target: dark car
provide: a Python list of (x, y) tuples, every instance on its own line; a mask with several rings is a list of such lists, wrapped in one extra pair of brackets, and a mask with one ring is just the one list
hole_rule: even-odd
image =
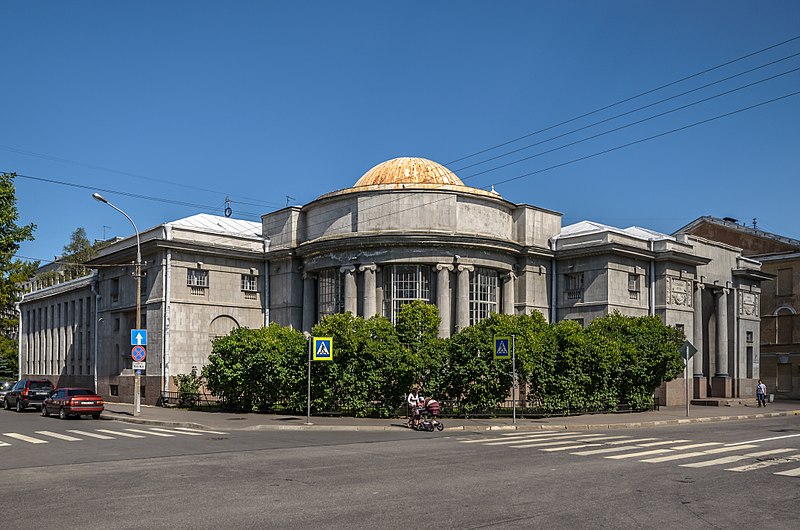
[(93, 419), (99, 419), (104, 409), (104, 402), (101, 396), (97, 395), (94, 391), (84, 388), (59, 388), (51, 393), (49, 397), (44, 400), (41, 409), (42, 416), (48, 416), (52, 413), (57, 413), (61, 419), (66, 419), (71, 416), (91, 415)]
[(0, 404), (3, 404), (5, 399), (5, 394), (10, 391), (13, 386), (17, 383), (13, 381), (5, 381), (0, 384)]
[(22, 412), (28, 407), (32, 407), (41, 408), (43, 402), (50, 394), (54, 388), (52, 382), (46, 379), (22, 379), (15, 384), (10, 391), (6, 393), (4, 401), (4, 407), (7, 411), (14, 407), (17, 412)]

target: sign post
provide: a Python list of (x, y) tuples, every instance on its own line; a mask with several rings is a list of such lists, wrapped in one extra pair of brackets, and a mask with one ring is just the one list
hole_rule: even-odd
[[(141, 316), (139, 308), (137, 306), (137, 329), (131, 329), (131, 344), (133, 347), (131, 353), (132, 359), (136, 365), (132, 367), (135, 373), (134, 380), (134, 415), (139, 416), (141, 409), (141, 372), (145, 368), (144, 363), (146, 356), (147, 334), (147, 330), (138, 328)], [(140, 278), (137, 272), (137, 292), (140, 292), (138, 284)]]
[(686, 417), (690, 416), (689, 407), (690, 403), (689, 394), (689, 360), (697, 351), (693, 344), (687, 340), (682, 344), (681, 350), (684, 355), (685, 363), (685, 389), (686, 411)]
[(307, 387), (307, 425), (311, 425), (310, 418), (311, 374), (311, 361), (333, 361), (333, 341), (332, 337), (312, 337), (309, 333), (307, 337), (309, 344), (308, 358)]
[(512, 423), (516, 425), (516, 398), (517, 378), (515, 362), (515, 336), (513, 333), (510, 337), (506, 336), (496, 336), (494, 339), (495, 343), (494, 358), (495, 360), (504, 359), (508, 359), (510, 354), (512, 361)]

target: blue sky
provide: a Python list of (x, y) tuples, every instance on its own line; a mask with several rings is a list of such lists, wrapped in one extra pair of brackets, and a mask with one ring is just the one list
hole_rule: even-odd
[[(226, 196), (230, 196), (235, 217), (258, 222), (260, 215), (291, 204), (304, 204), (329, 191), (348, 187), (375, 164), (399, 156), (422, 156), (447, 165), (471, 187), (495, 187), (506, 199), (563, 212), (565, 225), (586, 219), (624, 228), (632, 224), (670, 233), (701, 215), (729, 216), (783, 235), (800, 238), (797, 203), (800, 160), (800, 95), (791, 97), (597, 156), (593, 154), (800, 91), (800, 72), (792, 72), (721, 97), (547, 153), (551, 149), (800, 67), (799, 39), (628, 102), (465, 160), (459, 159), (779, 43), (800, 36), (800, 1), (734, 1), (276, 2), (258, 1), (70, 2), (10, 0), (0, 3), (3, 28), (0, 133), (0, 170), (22, 174), (16, 181), (20, 222), (37, 224), (36, 240), (22, 245), (19, 255), (46, 260), (60, 253), (75, 228), (84, 226), (92, 239), (133, 234), (123, 216), (90, 198), (96, 189), (134, 218), (140, 230), (200, 212), (222, 215)], [(781, 59), (778, 63), (577, 132), (573, 130)], [(485, 160), (539, 142), (534, 146), (489, 162)]]

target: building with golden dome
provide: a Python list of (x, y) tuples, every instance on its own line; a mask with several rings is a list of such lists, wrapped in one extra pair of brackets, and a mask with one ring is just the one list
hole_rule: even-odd
[[(751, 396), (758, 373), (760, 282), (771, 277), (760, 272), (760, 263), (742, 256), (740, 248), (690, 235), (668, 235), (637, 227), (621, 229), (587, 221), (561, 227), (561, 213), (530, 205), (514, 203), (495, 192), (467, 186), (448, 168), (425, 158), (395, 158), (371, 168), (349, 188), (326, 193), (304, 206), (291, 206), (263, 215), (261, 224), (203, 215), (161, 225), (142, 233), (142, 254), (147, 263), (143, 309), (148, 335), (145, 402), (155, 402), (161, 390), (171, 390), (170, 375), (185, 373), (204, 364), (211, 350), (210, 339), (240, 326), (255, 327), (272, 322), (308, 331), (326, 315), (348, 311), (362, 317), (381, 315), (394, 321), (402, 304), (416, 299), (436, 304), (441, 316), (440, 336), (447, 337), (493, 314), (526, 314), (537, 310), (550, 321), (570, 319), (584, 323), (614, 311), (633, 316), (658, 315), (666, 324), (680, 327), (699, 352), (691, 362), (693, 398), (724, 400)], [(132, 381), (128, 331), (135, 320), (135, 284), (126, 265), (136, 252), (133, 237), (104, 248), (91, 264), (98, 268), (91, 281), (79, 280), (29, 293), (22, 302), (21, 375), (51, 376), (57, 384), (95, 385), (102, 395), (129, 395)], [(683, 381), (666, 384), (659, 392), (664, 403), (683, 403)], [(82, 356), (59, 353), (65, 348)]]

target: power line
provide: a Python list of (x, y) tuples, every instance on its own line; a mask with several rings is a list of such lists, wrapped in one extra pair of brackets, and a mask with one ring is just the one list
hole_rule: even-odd
[(713, 71), (729, 65), (800, 39), (799, 35), (778, 43), (747, 54), (665, 84), (629, 97), (561, 122), (518, 137), (496, 145), (473, 153), (451, 161), (445, 164), (447, 166), (499, 148), (521, 140), (578, 120), (614, 107), (652, 93)]

